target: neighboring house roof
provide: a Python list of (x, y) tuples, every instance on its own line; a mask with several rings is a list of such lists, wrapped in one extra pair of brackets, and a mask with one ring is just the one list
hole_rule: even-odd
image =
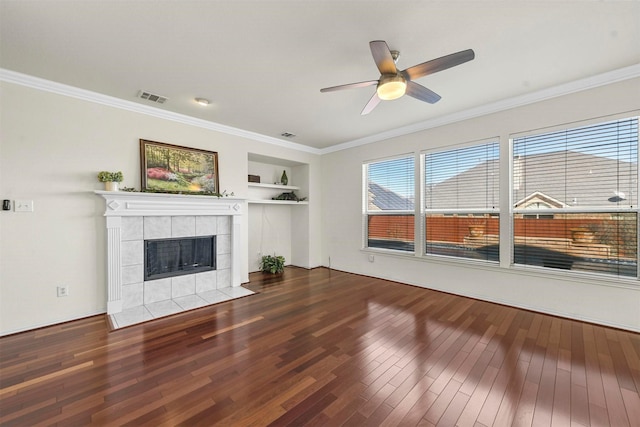
[[(553, 199), (560, 201), (570, 207), (576, 206), (613, 207), (615, 202), (613, 198), (617, 193), (622, 192), (626, 193), (625, 200), (619, 200), (622, 205), (637, 204), (637, 193), (631, 189), (637, 187), (637, 164), (605, 157), (571, 151), (562, 151), (551, 153), (527, 156), (514, 160), (514, 170), (516, 170), (516, 163), (520, 161), (524, 180), (521, 180), (521, 187), (514, 189), (514, 200), (520, 200), (534, 192), (538, 191)], [(555, 182), (563, 182), (562, 186), (552, 184)], [(554, 165), (552, 168), (541, 164)]]
[(499, 163), (497, 158), (479, 164), (439, 183), (432, 184), (426, 189), (425, 204), (428, 209), (455, 209), (476, 208), (483, 209), (495, 207), (499, 208)]
[(413, 200), (402, 196), (395, 192), (375, 183), (370, 182), (369, 185), (368, 210), (372, 211), (379, 210), (414, 210), (414, 205)]
[(535, 192), (516, 202), (514, 206), (518, 208), (564, 208), (568, 206), (566, 204), (558, 200), (552, 198), (536, 190)]
[[(523, 156), (514, 160), (514, 187), (513, 200), (520, 203), (531, 201), (536, 194), (540, 200), (554, 201), (548, 207), (559, 207), (558, 204), (570, 207), (575, 206), (610, 207), (619, 202), (622, 205), (637, 205), (637, 194), (633, 190), (636, 186), (637, 164), (573, 151), (560, 151), (551, 153)], [(425, 193), (427, 208), (434, 209), (484, 209), (498, 207), (499, 195), (499, 169), (498, 160), (494, 159), (481, 163), (446, 180), (431, 186)], [(624, 201), (619, 195), (624, 192)], [(629, 171), (622, 174), (618, 171)], [(550, 163), (557, 167), (549, 167)]]

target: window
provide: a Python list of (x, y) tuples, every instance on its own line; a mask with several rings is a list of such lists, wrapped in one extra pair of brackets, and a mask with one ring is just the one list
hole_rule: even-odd
[(425, 254), (478, 259), (498, 262), (499, 249), (499, 145), (496, 141), (468, 147), (424, 154), (424, 198)]
[(365, 220), (366, 241), (365, 246), (369, 248), (378, 248), (410, 252), (414, 252), (414, 156), (408, 156), (399, 158), (364, 164), (364, 169), (366, 188), (364, 212)]
[(554, 132), (529, 135), (513, 139), (512, 178), (514, 241), (513, 262), (517, 264), (576, 270), (637, 277), (638, 167), (638, 118), (630, 118)]

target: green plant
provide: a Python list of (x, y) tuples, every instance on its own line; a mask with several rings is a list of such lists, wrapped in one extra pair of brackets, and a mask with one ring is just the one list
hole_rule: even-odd
[(285, 257), (281, 256), (276, 256), (266, 255), (262, 257), (262, 258), (260, 267), (261, 271), (271, 273), (271, 274), (282, 273), (284, 270)]
[(122, 182), (123, 180), (123, 173), (120, 171), (114, 172), (102, 171), (97, 174), (97, 179), (101, 182)]

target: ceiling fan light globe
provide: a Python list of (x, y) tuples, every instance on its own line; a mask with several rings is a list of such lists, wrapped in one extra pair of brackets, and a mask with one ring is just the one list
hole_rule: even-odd
[(405, 79), (400, 76), (391, 76), (382, 78), (376, 89), (378, 97), (383, 100), (393, 100), (401, 97), (405, 94), (406, 90), (406, 83)]

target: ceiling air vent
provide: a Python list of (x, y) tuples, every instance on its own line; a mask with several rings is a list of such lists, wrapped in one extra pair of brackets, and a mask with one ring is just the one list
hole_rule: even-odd
[(167, 98), (163, 96), (150, 93), (150, 92), (140, 90), (138, 94), (138, 97), (156, 103), (160, 104), (164, 104), (167, 100)]

